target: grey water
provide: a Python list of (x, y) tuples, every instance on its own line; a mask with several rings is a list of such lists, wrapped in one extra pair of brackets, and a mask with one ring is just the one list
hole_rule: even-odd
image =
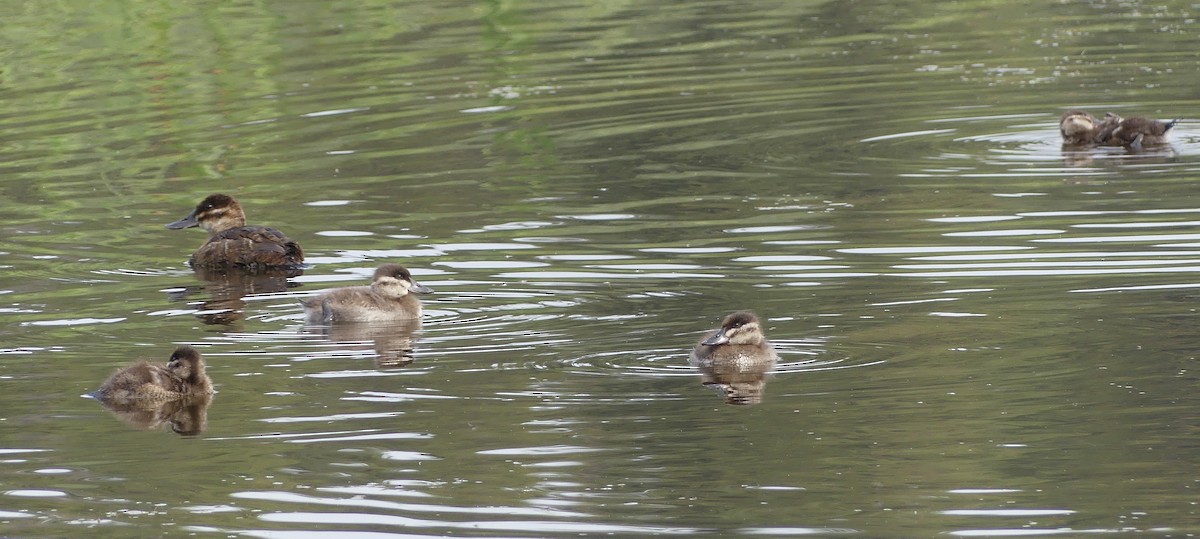
[[(520, 1), (16, 2), (4, 4), (0, 86), (0, 536), (165, 536), (304, 538), (759, 536), (955, 537), (1120, 535), (1186, 537), (1200, 534), (1197, 299), (1200, 295), (1200, 125), (1196, 120), (1195, 6), (1188, 3), (1094, 2)], [(237, 196), (253, 223), (275, 226), (303, 245), (310, 265), (300, 277), (225, 277), (194, 272), (185, 261), (204, 233), (164, 229), (213, 191)], [(114, 370), (137, 359), (165, 360), (180, 343), (202, 350), (218, 392), (206, 410), (119, 414), (86, 397)], [(364, 283), (382, 262), (401, 262), (431, 289), (422, 324), (305, 327), (299, 301), (326, 288)], [(729, 311), (755, 310), (781, 357), (750, 403), (739, 406), (686, 360), (691, 347)], [(1063, 150), (1056, 119), (1068, 107), (1181, 119), (1170, 145), (1138, 152), (1119, 149)], [(185, 416), (196, 434), (176, 434)]]

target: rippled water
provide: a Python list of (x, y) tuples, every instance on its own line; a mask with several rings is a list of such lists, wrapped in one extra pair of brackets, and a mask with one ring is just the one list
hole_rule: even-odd
[[(13, 536), (481, 537), (683, 536), (1029, 536), (1113, 533), (1178, 537), (1198, 534), (1195, 318), (1200, 259), (1200, 200), (1193, 195), (1200, 131), (1193, 117), (1194, 5), (1125, 3), (711, 2), (384, 2), (8, 4), (0, 82), (0, 194), (0, 531)], [(237, 195), (253, 222), (277, 226), (302, 244), (312, 266), (299, 276), (228, 277), (193, 272), (184, 262), (204, 234), (162, 228), (217, 190)], [(202, 349), (219, 392), (207, 408), (111, 412), (87, 397), (114, 369), (138, 358), (163, 360), (182, 342)], [(400, 261), (430, 288), (423, 324), (305, 327), (298, 300), (330, 287), (364, 283), (383, 261)], [(781, 357), (773, 371), (724, 380), (688, 366), (687, 353), (700, 336), (737, 308), (757, 311)], [(1182, 119), (1166, 148), (1067, 151), (1058, 142), (1057, 117), (1067, 107)]]

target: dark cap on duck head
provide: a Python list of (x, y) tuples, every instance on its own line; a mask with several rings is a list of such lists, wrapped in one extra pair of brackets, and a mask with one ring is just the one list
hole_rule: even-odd
[(208, 211), (219, 208), (226, 208), (239, 206), (236, 200), (231, 196), (219, 193), (215, 193), (208, 196), (204, 199), (185, 217), (165, 225), (166, 228), (175, 230), (199, 226), (198, 216)]

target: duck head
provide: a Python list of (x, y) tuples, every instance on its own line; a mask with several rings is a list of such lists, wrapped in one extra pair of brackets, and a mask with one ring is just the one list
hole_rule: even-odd
[(758, 345), (764, 342), (765, 338), (758, 319), (751, 311), (739, 311), (726, 316), (722, 322), (721, 328), (713, 335), (700, 343), (707, 346), (712, 346), (728, 344), (737, 345)]
[(1097, 119), (1089, 113), (1078, 110), (1068, 110), (1062, 116), (1060, 122), (1060, 131), (1065, 143), (1078, 144), (1090, 142), (1098, 127)]
[(424, 294), (433, 292), (433, 290), (414, 281), (409, 270), (399, 264), (389, 263), (380, 266), (374, 273), (372, 288), (382, 295), (393, 297), (402, 297), (410, 293)]
[(168, 229), (181, 229), (198, 226), (211, 233), (245, 225), (245, 215), (240, 205), (233, 197), (219, 193), (210, 195), (200, 202), (191, 213), (181, 219), (165, 225)]
[(171, 356), (167, 364), (167, 369), (185, 381), (192, 383), (197, 383), (206, 379), (205, 364), (201, 355), (197, 350), (189, 346), (182, 346), (177, 348)]

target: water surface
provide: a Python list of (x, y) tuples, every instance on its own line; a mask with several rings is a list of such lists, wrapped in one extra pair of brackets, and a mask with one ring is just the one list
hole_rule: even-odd
[[(1191, 4), (766, 2), (381, 2), (9, 4), (0, 90), (0, 195), (0, 520), (11, 535), (323, 537), (834, 536), (891, 537), (1123, 534), (1177, 537), (1197, 534), (1195, 274), (1200, 270), (1200, 201), (1192, 192), (1200, 141), (1195, 119)], [(304, 246), (311, 267), (298, 277), (229, 278), (193, 272), (185, 262), (204, 234), (163, 229), (206, 195), (220, 190), (238, 197), (254, 222), (275, 225)], [(178, 436), (167, 421), (138, 421), (83, 397), (116, 368), (138, 358), (164, 360), (178, 343), (201, 348), (218, 389), (198, 435)], [(298, 300), (329, 287), (361, 284), (385, 261), (401, 262), (432, 289), (423, 324), (305, 328)], [(725, 313), (756, 310), (781, 356), (752, 405), (731, 405), (687, 363), (688, 351)], [(1135, 153), (1120, 149), (1067, 151), (1058, 146), (1057, 117), (1067, 107), (1182, 119), (1171, 145)]]

